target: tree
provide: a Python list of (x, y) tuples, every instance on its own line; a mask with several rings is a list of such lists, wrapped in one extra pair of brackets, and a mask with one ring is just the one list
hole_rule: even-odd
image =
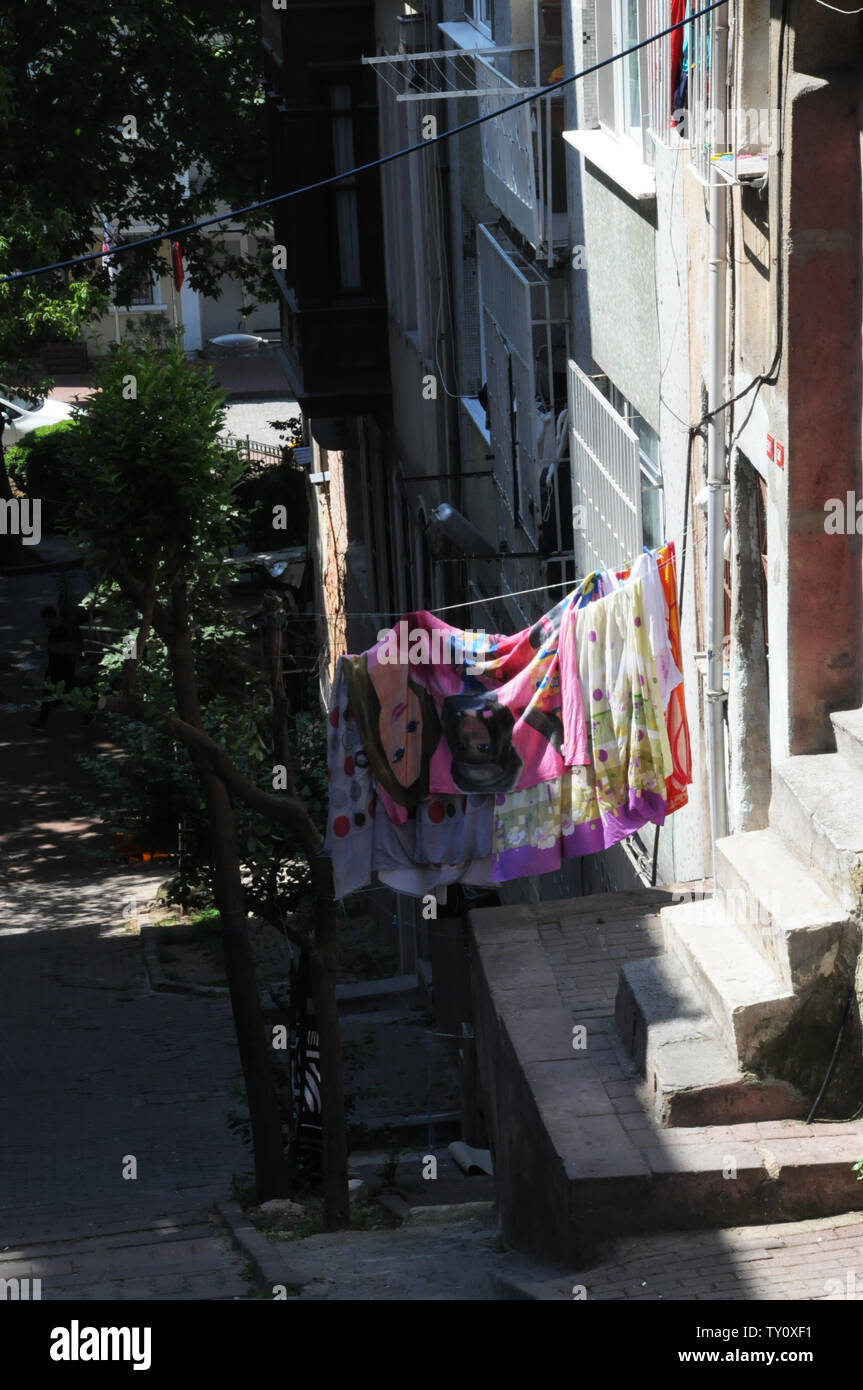
[[(265, 141), (258, 6), (253, 0), (144, 0), (95, 6), (88, 0), (7, 0), (0, 23), (0, 124), (4, 149), (0, 186), (0, 226), (6, 238), (4, 265), (21, 270), (49, 253), (63, 259), (92, 250), (94, 226), (107, 214), (119, 235), (139, 223), (168, 229), (259, 200), (265, 184)], [(240, 274), (260, 283), (248, 261), (229, 257), (205, 231), (183, 235), (184, 258), (192, 286), (216, 294), (223, 273)], [(143, 267), (155, 268), (160, 251), (156, 245), (123, 257), (125, 283), (133, 281)], [(244, 218), (246, 230), (267, 226), (267, 211)], [(108, 281), (96, 262), (103, 289)]]
[[(260, 200), (265, 189), (265, 138), (261, 84), (258, 5), (251, 0), (110, 0), (106, 6), (86, 0), (6, 0), (0, 20), (0, 276), (93, 252), (95, 231), (106, 214), (119, 239), (138, 223), (166, 230)], [(108, 273), (102, 260), (0, 285), (0, 382), (35, 398), (47, 389), (33, 363), (45, 340), (70, 338), (108, 308)], [(181, 238), (190, 286), (216, 295), (222, 275), (240, 275), (252, 299), (266, 295), (266, 256), (254, 260), (231, 256), (213, 233), (195, 232)], [(116, 258), (122, 269), (114, 288), (119, 303), (126, 303), (142, 274), (159, 268), (160, 250), (158, 244)], [(243, 229), (252, 232), (267, 225), (266, 211), (243, 218)], [(11, 496), (5, 468), (0, 465), (0, 500)], [(9, 553), (14, 538), (0, 536), (0, 555)]]
[[(99, 378), (100, 390), (77, 408), (76, 444), (67, 481), (73, 533), (87, 563), (111, 578), (140, 615), (136, 657), (125, 663), (120, 688), (103, 706), (160, 728), (188, 749), (205, 799), (211, 835), (214, 893), (222, 924), (225, 961), (250, 1112), (259, 1200), (284, 1193), (286, 1179), (278, 1108), (247, 931), (234, 800), (290, 830), (307, 859), (317, 907), (309, 942), (321, 1054), (325, 1221), (330, 1229), (348, 1223), (347, 1156), (338, 1012), (336, 1003), (337, 921), (329, 861), (322, 856), (322, 837), (297, 795), (265, 791), (241, 771), (224, 747), (205, 731), (191, 617), (196, 594), (214, 589), (216, 570), (227, 553), (237, 512), (235, 493), (244, 465), (220, 445), (221, 397), (207, 376), (187, 363), (180, 347), (170, 349), (120, 347)], [(151, 630), (164, 645), (171, 669), (175, 711), (167, 715), (141, 698), (136, 689), (136, 673)]]

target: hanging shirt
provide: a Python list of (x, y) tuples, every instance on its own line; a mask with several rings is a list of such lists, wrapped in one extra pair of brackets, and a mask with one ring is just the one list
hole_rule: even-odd
[(682, 673), (674, 658), (668, 631), (668, 609), (655, 553), (644, 551), (633, 563), (628, 571), (610, 572), (602, 576), (605, 592), (612, 592), (623, 584), (639, 578), (642, 584), (644, 604), (644, 613), (649, 641), (655, 664), (659, 692), (663, 710), (667, 708), (672, 690), (683, 681)]
[(565, 860), (609, 848), (647, 823), (663, 824), (666, 813), (666, 776), (673, 767), (657, 675), (650, 644), (642, 580), (630, 581), (578, 611), (576, 638), (579, 676), (590, 733), (591, 760), (588, 766), (571, 768), (557, 781), (496, 798), (492, 876), (497, 881), (553, 871)]

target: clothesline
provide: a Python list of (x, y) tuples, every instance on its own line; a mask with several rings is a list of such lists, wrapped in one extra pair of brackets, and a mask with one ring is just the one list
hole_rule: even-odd
[[(480, 604), (491, 604), (505, 599), (562, 589), (572, 593), (584, 581), (563, 581), (541, 585), (517, 591), (507, 591), (426, 610), (435, 616), (455, 610)], [(356, 618), (400, 618), (405, 616), (404, 610), (390, 612), (376, 611), (348, 611), (341, 615), (345, 617)], [(674, 545), (687, 541), (690, 528), (688, 524), (675, 537), (669, 538)], [(302, 614), (298, 616), (327, 618), (332, 615), (314, 613), (316, 614)], [(686, 545), (681, 545), (681, 556), (685, 553)]]
[(592, 571), (567, 601), (557, 604), (536, 623), (512, 635), (493, 637), (478, 675), (449, 659), (439, 638), (453, 629), (427, 611), (413, 614), (414, 638), (424, 638), (426, 657), (390, 655), (391, 632), (360, 656), (340, 658), (333, 680), (326, 725), (330, 802), (326, 843), (332, 857), (336, 897), (369, 887), (375, 873), (382, 885), (418, 898), (452, 882), (484, 887), (561, 869), (567, 860), (608, 849), (648, 823), (658, 825), (687, 802), (691, 760), (683, 687), (674, 546), (669, 543), (636, 556), (627, 570)]

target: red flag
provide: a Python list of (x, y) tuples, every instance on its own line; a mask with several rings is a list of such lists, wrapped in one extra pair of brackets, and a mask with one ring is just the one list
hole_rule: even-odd
[(185, 275), (181, 246), (179, 242), (173, 241), (172, 248), (173, 276), (175, 289), (179, 292), (184, 281)]

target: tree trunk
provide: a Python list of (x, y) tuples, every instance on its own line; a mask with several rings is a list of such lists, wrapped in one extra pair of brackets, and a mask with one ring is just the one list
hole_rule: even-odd
[[(269, 1052), (260, 1002), (252, 949), (247, 930), (234, 812), (226, 787), (197, 749), (189, 748), (206, 800), (214, 862), (214, 893), (220, 916), (223, 947), (234, 1022), (250, 1114), (258, 1201), (288, 1195), (288, 1180), (273, 1060)], [(187, 597), (182, 583), (172, 586), (173, 627), (168, 639), (178, 714), (194, 728), (202, 728), (196, 676), (187, 615)]]
[[(254, 810), (288, 826), (302, 848), (309, 865), (317, 911), (309, 948), (320, 1048), (323, 1145), (324, 1210), (326, 1229), (333, 1230), (349, 1225), (347, 1146), (339, 1017), (336, 996), (338, 960), (338, 910), (334, 900), (331, 861), (323, 854), (323, 839), (300, 801), (284, 793), (276, 795), (264, 791), (238, 771), (223, 749), (181, 712), (179, 718), (171, 717), (161, 722), (166, 731), (188, 748), (197, 769), (209, 770), (211, 775)], [(154, 722), (154, 713), (143, 703), (129, 696), (105, 701), (105, 707), (146, 722)], [(171, 628), (160, 612), (153, 621), (173, 653)], [(178, 705), (180, 697), (175, 674)]]
[[(319, 864), (311, 857), (309, 861), (316, 898), (315, 924), (309, 950), (316, 1022), (319, 1037), (323, 1150), (322, 1169), (325, 1229), (334, 1230), (350, 1225), (347, 1142), (340, 1023), (336, 993), (338, 974), (338, 911), (333, 899), (333, 884), (326, 863)], [(297, 796), (287, 737), (288, 702), (283, 679), (281, 624), (283, 606), (278, 594), (264, 594), (264, 608), (267, 613), (266, 656), (273, 705), (272, 718), (273, 755), (275, 763), (287, 767), (287, 789), (292, 796)]]

